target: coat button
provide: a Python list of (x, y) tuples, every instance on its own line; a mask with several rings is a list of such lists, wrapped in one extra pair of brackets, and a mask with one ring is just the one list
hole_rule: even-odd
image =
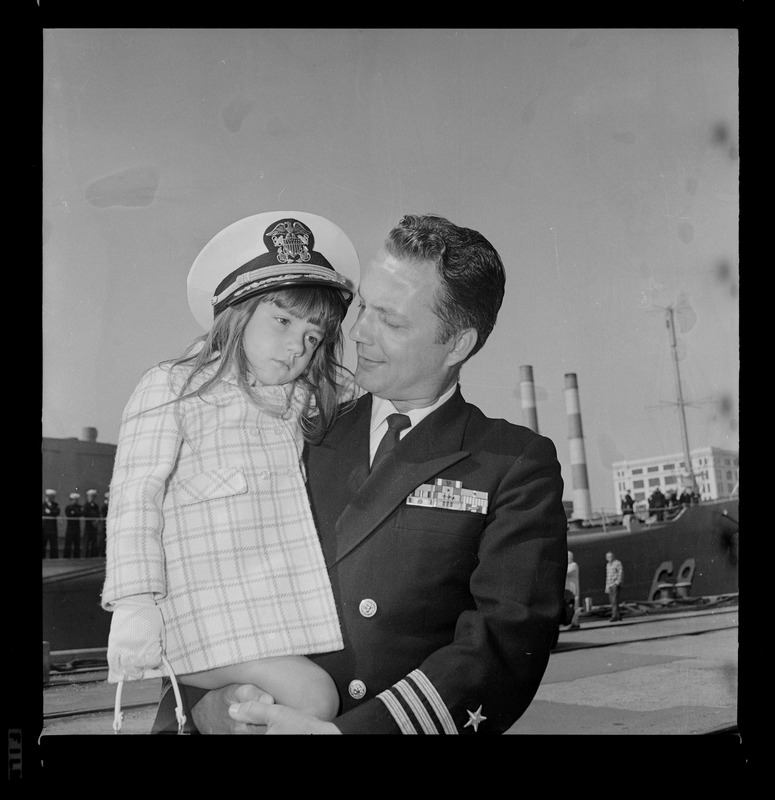
[(365, 696), (366, 692), (366, 687), (364, 683), (360, 680), (357, 679), (350, 682), (348, 689), (349, 694), (355, 699), (361, 699)]
[(371, 599), (367, 598), (362, 600), (359, 605), (359, 611), (362, 616), (368, 618), (374, 616), (377, 610), (377, 605), (375, 601)]

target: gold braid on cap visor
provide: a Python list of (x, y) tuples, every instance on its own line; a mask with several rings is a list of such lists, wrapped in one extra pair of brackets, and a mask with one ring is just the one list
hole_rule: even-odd
[(330, 268), (307, 265), (295, 267), (291, 266), (263, 267), (238, 275), (234, 282), (218, 295), (214, 296), (210, 302), (214, 306), (230, 297), (235, 299), (250, 290), (280, 282), (289, 278), (302, 277), (319, 278), (330, 284), (339, 284), (343, 290), (352, 295), (346, 283), (346, 279)]

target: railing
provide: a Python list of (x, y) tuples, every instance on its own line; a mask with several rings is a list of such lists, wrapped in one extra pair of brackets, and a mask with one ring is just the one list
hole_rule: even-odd
[[(583, 530), (589, 528), (601, 528), (604, 532), (609, 527), (619, 527), (625, 524), (625, 518), (631, 516), (637, 519), (640, 524), (647, 525), (657, 522), (671, 521), (677, 519), (685, 508), (691, 507), (687, 504), (680, 504), (655, 508), (649, 508), (642, 504), (636, 504), (631, 514), (623, 514), (622, 511), (605, 509), (593, 510), (590, 517), (585, 520), (574, 519), (571, 515), (569, 521), (571, 530)], [(727, 497), (714, 498), (692, 503), (691, 505), (704, 505), (738, 499), (739, 495), (735, 494)]]
[(684, 506), (676, 507), (665, 507), (660, 509), (636, 510), (626, 515), (620, 512), (612, 511), (593, 511), (590, 517), (585, 520), (569, 519), (570, 530), (581, 530), (589, 528), (601, 528), (604, 532), (610, 527), (620, 527), (625, 525), (626, 516), (637, 519), (639, 523), (645, 525), (657, 522), (670, 521), (677, 518), (683, 510)]

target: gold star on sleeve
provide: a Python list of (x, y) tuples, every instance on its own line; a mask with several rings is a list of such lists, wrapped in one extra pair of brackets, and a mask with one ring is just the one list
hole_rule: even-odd
[(467, 710), (469, 716), (469, 720), (465, 724), (463, 727), (473, 726), (475, 732), (478, 732), (478, 725), (483, 721), (487, 719), (487, 717), (481, 714), (482, 706), (480, 705), (478, 709), (474, 712)]

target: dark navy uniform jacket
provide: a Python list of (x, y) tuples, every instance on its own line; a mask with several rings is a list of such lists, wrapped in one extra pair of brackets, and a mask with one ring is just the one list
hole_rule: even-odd
[[(343, 706), (335, 724), (346, 733), (502, 733), (524, 712), (534, 696), (548, 663), (553, 635), (560, 618), (567, 565), (566, 517), (562, 504), (563, 484), (553, 442), (526, 428), (484, 416), (478, 408), (465, 402), (458, 388), (450, 400), (411, 429), (384, 462), (369, 474), (370, 395), (363, 396), (352, 410), (342, 416), (321, 444), (307, 449), (307, 476), (312, 504), (343, 627), (344, 650), (311, 657), (334, 677)], [(406, 503), (416, 489), (440, 478), (487, 496), (487, 514)]]
[(73, 530), (80, 533), (80, 519), (83, 515), (83, 507), (80, 503), (72, 502), (65, 507), (65, 514), (68, 519), (67, 525), (68, 531)]
[[(524, 427), (485, 417), (479, 409), (465, 402), (458, 388), (452, 398), (417, 424), (373, 472), (369, 471), (370, 394), (359, 399), (318, 445), (305, 449), (310, 499), (330, 574), (344, 637), (344, 650), (310, 657), (332, 674), (343, 703), (335, 724), (345, 733), (503, 733), (529, 706), (543, 677), (562, 612), (567, 560), (567, 524), (562, 502), (563, 484), (553, 442)], [(486, 513), (407, 504), (407, 497), (438, 479), (460, 483), (463, 490), (486, 493)], [(153, 732), (175, 730), (173, 692), (164, 692)], [(205, 692), (186, 687), (190, 705)]]
[[(60, 515), (60, 505), (55, 501), (49, 502), (45, 500), (42, 504), (42, 515), (45, 517), (54, 518)], [(57, 523), (55, 519), (43, 519), (42, 524), (43, 532), (47, 532), (51, 531), (56, 532), (57, 528)]]
[(82, 516), (87, 519), (86, 523), (87, 529), (92, 529), (96, 530), (97, 523), (92, 521), (98, 519), (101, 515), (99, 506), (93, 501), (87, 501), (82, 508)]

